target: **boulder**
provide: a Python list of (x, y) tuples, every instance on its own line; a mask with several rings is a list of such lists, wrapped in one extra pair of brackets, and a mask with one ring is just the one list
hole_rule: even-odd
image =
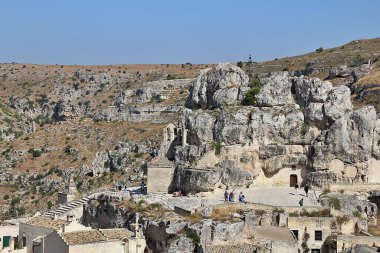
[(291, 91), (292, 83), (289, 77), (288, 72), (275, 72), (277, 73), (272, 73), (268, 76), (261, 79), (261, 88), (259, 93), (256, 97), (257, 103), (258, 106), (267, 107), (294, 104), (294, 100)]
[(326, 102), (324, 104), (324, 112), (327, 118), (333, 122), (342, 117), (346, 114), (350, 112), (352, 109), (351, 99), (350, 98), (351, 94), (350, 89), (346, 86), (341, 86), (335, 87), (329, 95)]
[(323, 103), (327, 100), (328, 95), (332, 88), (332, 84), (326, 81), (322, 81), (317, 78), (293, 77), (292, 79), (293, 85), (293, 90), (295, 91), (297, 102), (300, 106), (304, 107), (311, 103)]
[(240, 102), (239, 97), (239, 87), (248, 87), (248, 77), (241, 68), (229, 63), (222, 64), (218, 64), (215, 68), (203, 70), (190, 89), (190, 94), (185, 105), (189, 108), (194, 109), (211, 109), (224, 106), (236, 104), (236, 103)]

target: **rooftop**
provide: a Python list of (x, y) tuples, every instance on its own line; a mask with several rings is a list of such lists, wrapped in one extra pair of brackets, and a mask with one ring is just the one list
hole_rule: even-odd
[(294, 239), (289, 229), (276, 227), (262, 227), (259, 226), (255, 227), (255, 238), (274, 241), (285, 241), (294, 242)]
[(110, 240), (120, 240), (127, 237), (127, 238), (132, 237), (133, 233), (127, 229), (123, 228), (118, 228), (114, 229), (108, 229), (96, 230), (96, 229), (80, 231), (68, 232), (62, 234), (62, 237), (68, 245), (73, 245), (86, 244), (105, 241)]
[(239, 245), (225, 245), (209, 246), (206, 251), (208, 253), (252, 253), (257, 248), (253, 245), (249, 244), (241, 244)]
[(62, 225), (67, 225), (71, 222), (64, 220), (53, 220), (49, 218), (41, 217), (33, 217), (26, 222), (26, 224), (42, 227), (55, 230), (58, 230), (62, 228)]
[(106, 241), (106, 237), (98, 230), (94, 229), (92, 230), (79, 231), (71, 232), (67, 232), (62, 234), (62, 237), (68, 245), (88, 244), (90, 243), (102, 241)]
[(135, 234), (127, 229), (123, 228), (116, 228), (114, 229), (101, 229), (100, 232), (109, 240), (116, 239), (120, 239), (120, 240), (127, 237), (131, 237)]

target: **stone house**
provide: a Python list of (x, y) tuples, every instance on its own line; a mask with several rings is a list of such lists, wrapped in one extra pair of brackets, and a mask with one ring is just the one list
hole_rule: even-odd
[(137, 250), (138, 246), (143, 250), (129, 251), (128, 238), (131, 238), (133, 233), (126, 229), (110, 229), (100, 230), (92, 229), (83, 231), (65, 232), (60, 234), (55, 231), (42, 238), (34, 243), (33, 253), (53, 252), (56, 253), (94, 253), (98, 252), (121, 253), (119, 252), (127, 253), (131, 252), (142, 253), (145, 247), (143, 244), (134, 245)]
[(327, 237), (331, 235), (334, 222), (335, 222), (335, 218), (331, 217), (289, 217), (287, 226), (292, 232), (298, 243), (300, 249), (306, 246), (311, 250), (311, 253), (318, 253), (323, 252), (322, 249), (324, 243)]
[(90, 230), (91, 228), (83, 226), (75, 221), (59, 220), (53, 220), (49, 218), (41, 217), (34, 217), (25, 222), (20, 222), (19, 227), (19, 231), (18, 236), (19, 240), (19, 244), (18, 246), (20, 249), (25, 248), (27, 253), (32, 253), (35, 244), (35, 240), (39, 240), (44, 237), (54, 232), (61, 233), (65, 232), (74, 231)]

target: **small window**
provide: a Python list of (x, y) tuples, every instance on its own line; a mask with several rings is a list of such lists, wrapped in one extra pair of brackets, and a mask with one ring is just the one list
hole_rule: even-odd
[(312, 248), (311, 253), (320, 253), (321, 252), (320, 249), (313, 249)]
[(315, 241), (322, 241), (322, 231), (318, 230), (316, 230), (315, 233)]
[(298, 234), (298, 230), (291, 230), (293, 234), (297, 241), (299, 240)]

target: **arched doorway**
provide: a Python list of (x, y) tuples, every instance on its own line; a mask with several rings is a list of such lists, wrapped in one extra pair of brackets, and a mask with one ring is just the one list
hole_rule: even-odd
[(296, 174), (291, 174), (290, 177), (290, 187), (294, 187), (298, 182), (298, 178)]

